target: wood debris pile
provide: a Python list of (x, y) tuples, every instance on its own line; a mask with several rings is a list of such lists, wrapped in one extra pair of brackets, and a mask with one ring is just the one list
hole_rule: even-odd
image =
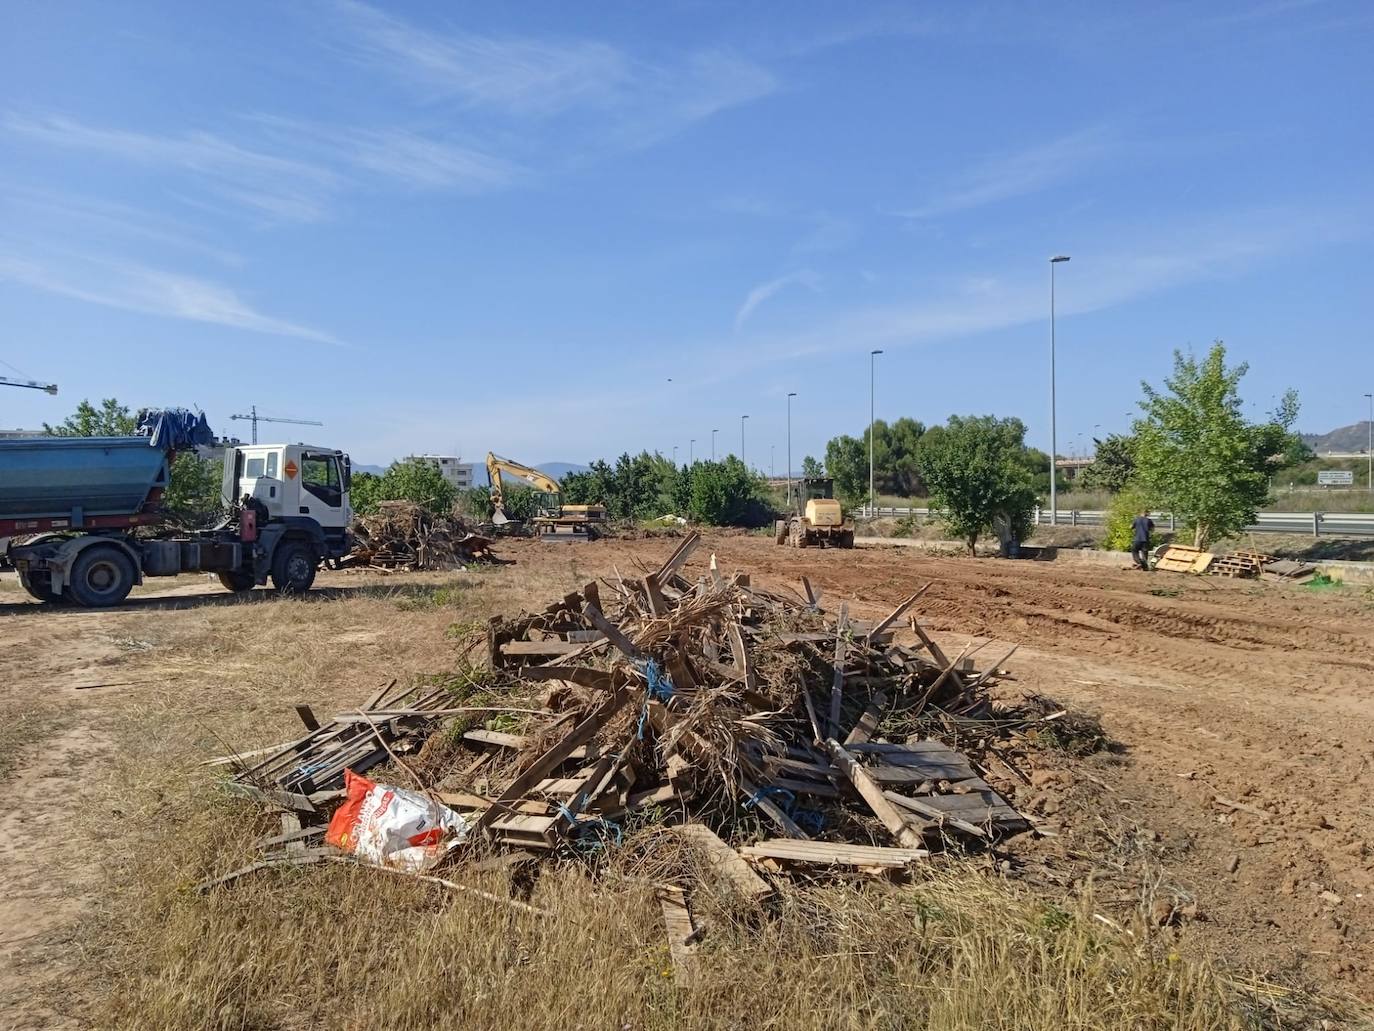
[[(849, 616), (847, 603), (831, 615), (806, 579), (796, 595), (754, 587), (746, 574), (721, 575), (712, 556), (709, 574), (692, 581), (682, 571), (700, 539), (693, 533), (656, 569), (639, 578), (590, 583), (533, 614), (490, 622), (487, 639), (492, 684), (523, 699), (540, 690), (544, 699), (520, 734), (468, 728), (442, 772), (420, 785), (435, 800), (472, 820), (472, 835), (500, 847), (544, 855), (603, 845), (644, 820), (672, 825), (703, 847), (742, 885), (758, 883), (757, 873), (801, 867), (878, 872), (907, 868), (933, 851), (1023, 831), (1030, 825), (985, 779), (986, 762), (1007, 762), (987, 694), (1009, 652), (977, 671), (972, 646), (947, 656), (911, 616), (924, 588), (872, 626)], [(404, 757), (465, 710), (444, 687), (417, 687), (397, 695), (380, 692), (353, 714), (342, 714), (296, 742), (238, 760), (233, 785), (301, 822), (268, 844), (297, 846), (296, 862), (327, 856), (300, 843), (318, 833), (342, 794), (344, 768), (359, 772), (392, 758), (417, 782), (422, 779)], [(894, 643), (910, 629), (912, 645)], [(458, 862), (466, 846), (449, 853)]]
[(498, 561), (491, 552), (492, 539), (474, 532), (457, 516), (437, 517), (415, 504), (403, 501), (380, 502), (377, 513), (356, 516), (352, 529), (356, 544), (343, 564), (354, 567), (363, 566), (386, 569), (425, 570), (452, 570), (474, 563)]
[(1241, 550), (1221, 555), (1201, 549), (1182, 545), (1168, 545), (1160, 550), (1156, 562), (1156, 569), (1175, 572), (1187, 572), (1234, 578), (1304, 581), (1317, 573), (1317, 566), (1288, 560), (1280, 560), (1267, 554)]

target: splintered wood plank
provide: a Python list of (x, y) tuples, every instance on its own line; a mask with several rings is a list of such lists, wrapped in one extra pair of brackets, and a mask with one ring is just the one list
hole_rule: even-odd
[(509, 813), (511, 803), (522, 798), (554, 769), (571, 757), (574, 752), (589, 741), (603, 725), (626, 705), (629, 695), (622, 691), (615, 695), (574, 727), (566, 736), (543, 753), (509, 784), (504, 792), (493, 802), (492, 806), (480, 815), (473, 828), (473, 832), (482, 832), (498, 817)]
[[(909, 624), (923, 644), (930, 652), (942, 669), (953, 665), (942, 650), (925, 632), (916, 619), (912, 618)], [(958, 671), (954, 669), (950, 674), (955, 684), (962, 690), (966, 686)]]
[(834, 670), (828, 717), (829, 726), (832, 734), (838, 735), (844, 687), (844, 667), (847, 656), (849, 624), (847, 602), (843, 602), (840, 607), (837, 624), (833, 663)]
[(754, 670), (743, 637), (741, 629), (738, 623), (730, 622), (727, 628), (727, 637), (735, 667), (749, 690), (754, 690), (756, 686)]
[(657, 575), (651, 574), (644, 578), (643, 582), (651, 613), (654, 617), (661, 617), (668, 614), (670, 607), (662, 592)]
[(808, 606), (814, 610), (819, 610), (820, 604), (821, 594), (814, 589), (808, 577), (804, 575), (800, 578), (803, 586)]
[(898, 605), (895, 609), (868, 633), (868, 638), (871, 644), (891, 626), (923, 595), (933, 586), (933, 581), (924, 585)]
[(531, 681), (544, 681), (561, 680), (592, 689), (609, 691), (612, 686), (612, 675), (601, 670), (586, 667), (568, 666), (525, 666), (518, 671), (518, 675), (521, 679)]
[(689, 823), (673, 828), (673, 833), (699, 847), (705, 853), (711, 873), (720, 881), (746, 897), (761, 901), (773, 895), (773, 888), (755, 873), (749, 865), (735, 850), (725, 843), (708, 827), (699, 823)]
[(969, 685), (970, 689), (975, 688), (983, 684), (986, 680), (997, 672), (1001, 667), (1019, 648), (1019, 644), (1013, 646), (1009, 651), (989, 667)]
[(668, 584), (678, 573), (700, 542), (701, 538), (699, 533), (692, 531), (678, 546), (654, 575), (656, 582), (660, 585)]
[(916, 813), (924, 817), (936, 820), (939, 825), (951, 827), (977, 837), (986, 837), (985, 831), (980, 827), (948, 812), (937, 806), (929, 804), (929, 798), (916, 798), (885, 790), (884, 795), (893, 804)]
[(510, 641), (500, 645), (500, 651), (503, 656), (562, 656), (581, 651), (587, 642), (577, 642), (562, 640), (551, 639), (538, 641)]
[(622, 631), (608, 620), (597, 606), (589, 602), (583, 608), (584, 613), (597, 629), (601, 631), (612, 644), (625, 655), (633, 660), (644, 659), (644, 655)]
[(790, 838), (808, 840), (808, 835), (778, 806), (770, 798), (763, 794), (758, 786), (747, 777), (739, 776), (737, 782), (740, 790), (754, 806), (770, 818), (779, 829)]
[(872, 702), (861, 715), (859, 720), (846, 738), (844, 743), (846, 747), (867, 742), (875, 732), (881, 719), (882, 712), (886, 705), (887, 699), (885, 693), (877, 692), (874, 697)]
[(681, 890), (662, 885), (658, 890), (658, 894), (674, 971), (674, 977), (678, 984), (685, 986), (690, 984), (695, 973), (696, 933), (684, 894)]
[(752, 845), (742, 846), (738, 852), (747, 858), (763, 858), (816, 864), (893, 869), (905, 869), (920, 860), (928, 858), (930, 852), (923, 848), (898, 848), (839, 844), (812, 841), (800, 842), (784, 839), (769, 839)]
[(827, 739), (826, 746), (834, 763), (856, 788), (868, 806), (900, 844), (909, 848), (918, 848), (922, 841), (921, 833), (910, 825), (907, 818), (885, 797), (883, 790), (853, 756), (849, 753), (834, 739)]

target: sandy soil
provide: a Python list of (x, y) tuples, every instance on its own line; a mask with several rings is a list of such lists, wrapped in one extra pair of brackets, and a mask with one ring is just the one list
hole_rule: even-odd
[[(1026, 873), (1060, 884), (1092, 877), (1105, 906), (1152, 895), (1188, 904), (1180, 947), (1210, 951), (1228, 964), (1334, 984), (1368, 998), (1374, 996), (1374, 851), (1369, 834), (1374, 695), (1374, 594), (1353, 588), (1316, 592), (1288, 585), (1195, 579), (1106, 568), (933, 557), (908, 549), (874, 546), (848, 552), (783, 549), (760, 537), (721, 535), (709, 541), (724, 569), (749, 569), (756, 581), (795, 584), (804, 573), (821, 591), (827, 608), (847, 599), (855, 615), (880, 615), (922, 583), (934, 584), (919, 605), (920, 620), (954, 651), (970, 640), (994, 639), (989, 656), (1016, 644), (1013, 690), (1044, 694), (1099, 715), (1121, 753), (1047, 762), (1015, 794), (1053, 836), (1017, 842), (1010, 851)], [(36, 1000), (81, 959), (77, 928), (100, 896), (100, 849), (71, 829), (88, 823), (86, 786), (102, 774), (111, 718), (136, 695), (122, 688), (121, 656), (137, 655), (148, 606), (158, 605), (158, 633), (190, 639), (225, 593), (199, 579), (144, 591), (131, 607), (108, 612), (44, 611), (7, 583), (0, 593), (0, 716), (12, 730), (0, 739), (0, 778), (7, 795), (0, 835), (0, 1006), (7, 1027), (54, 1026), (55, 1018)], [(519, 563), (488, 574), (515, 584), (575, 565), (581, 574), (658, 562), (674, 541), (652, 539), (571, 545), (518, 541), (501, 548)], [(213, 699), (187, 696), (187, 710), (203, 713)], [(322, 584), (358, 583), (347, 574), (325, 574)]]

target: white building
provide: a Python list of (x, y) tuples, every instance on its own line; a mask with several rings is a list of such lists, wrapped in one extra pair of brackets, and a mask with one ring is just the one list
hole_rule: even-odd
[(449, 456), (426, 454), (410, 456), (408, 460), (423, 461), (436, 465), (445, 479), (453, 485), (456, 489), (465, 490), (473, 487), (474, 463), (462, 463), (458, 456)]

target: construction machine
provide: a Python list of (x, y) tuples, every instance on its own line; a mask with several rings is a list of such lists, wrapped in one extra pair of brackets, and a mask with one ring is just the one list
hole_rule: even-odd
[(790, 544), (795, 547), (826, 546), (852, 548), (854, 543), (854, 525), (847, 521), (840, 502), (834, 498), (833, 479), (826, 477), (808, 477), (798, 482), (798, 511), (775, 522), (775, 538), (777, 545)]
[(607, 509), (602, 505), (566, 505), (562, 503), (560, 486), (557, 480), (538, 470), (489, 452), (486, 459), (493, 513), (492, 522), (496, 527), (514, 528), (520, 521), (509, 518), (504, 509), (503, 474), (508, 474), (533, 486), (537, 490), (535, 516), (530, 520), (536, 533), (545, 535), (566, 534), (579, 534), (591, 539), (595, 538), (607, 521)]

